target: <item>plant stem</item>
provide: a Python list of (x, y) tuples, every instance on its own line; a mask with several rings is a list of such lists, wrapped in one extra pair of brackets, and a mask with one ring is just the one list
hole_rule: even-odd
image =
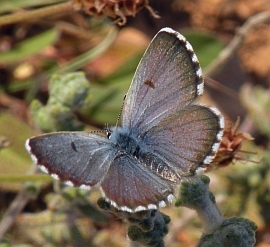
[(231, 56), (231, 55), (236, 53), (237, 50), (241, 45), (248, 34), (255, 28), (259, 25), (263, 23), (269, 23), (270, 21), (270, 14), (267, 12), (262, 12), (251, 17), (246, 21), (244, 25), (240, 28), (239, 29), (237, 33), (232, 40), (227, 46), (219, 55), (208, 67), (204, 72), (204, 76), (207, 77), (213, 77), (221, 69)]
[(66, 2), (68, 3), (63, 3), (35, 10), (28, 11), (6, 15), (2, 17), (0, 17), (0, 26), (14, 23), (27, 21), (52, 15), (54, 14), (63, 13), (67, 14), (67, 13), (72, 11), (73, 9), (71, 2)]

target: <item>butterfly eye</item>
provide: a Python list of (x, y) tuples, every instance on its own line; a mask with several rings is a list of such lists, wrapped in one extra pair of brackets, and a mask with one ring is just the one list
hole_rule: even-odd
[(112, 134), (112, 131), (108, 129), (104, 130), (106, 131), (107, 138), (110, 139)]
[(112, 138), (111, 137), (112, 131), (108, 125), (107, 123), (105, 126), (105, 132), (108, 139)]

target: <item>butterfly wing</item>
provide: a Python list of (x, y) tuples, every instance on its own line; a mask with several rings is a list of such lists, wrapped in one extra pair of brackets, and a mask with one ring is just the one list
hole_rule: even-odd
[(215, 108), (211, 108), (199, 105), (190, 105), (176, 114), (170, 116), (162, 121), (158, 125), (154, 127), (145, 134), (144, 139), (147, 149), (152, 150), (152, 152), (162, 158), (166, 164), (170, 165), (173, 169), (177, 171), (180, 176), (187, 176), (193, 174), (200, 167), (204, 167), (211, 162), (219, 147), (223, 132), (224, 124), (223, 118), (219, 111)]
[(138, 163), (138, 161), (133, 157), (124, 154), (115, 158), (111, 165), (107, 174), (104, 178), (101, 184), (101, 188), (106, 198), (110, 200), (114, 206), (126, 211), (138, 211), (153, 208), (157, 208), (157, 206), (165, 206), (165, 202), (171, 201), (173, 192), (173, 188), (171, 183), (149, 171), (146, 167)]
[(123, 112), (123, 127), (130, 127), (134, 128), (138, 127), (144, 132), (156, 125), (163, 119), (171, 114), (184, 108), (196, 99), (198, 95), (201, 95), (203, 91), (203, 85), (202, 72), (197, 58), (193, 51), (191, 46), (181, 34), (169, 28), (162, 28), (153, 39), (146, 51), (139, 64), (130, 87), (126, 96)]
[(59, 132), (39, 136), (28, 139), (26, 143), (26, 147), (35, 162), (44, 170), (63, 181), (68, 181), (77, 186), (93, 186), (98, 184), (102, 178), (107, 172), (115, 154), (115, 153), (107, 138), (98, 135), (80, 132)]

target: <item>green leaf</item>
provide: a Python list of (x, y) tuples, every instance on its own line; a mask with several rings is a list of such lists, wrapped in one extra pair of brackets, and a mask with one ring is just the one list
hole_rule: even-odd
[(11, 50), (7, 52), (1, 53), (0, 54), (0, 63), (9, 63), (18, 61), (26, 58), (41, 51), (41, 50), (50, 45), (56, 41), (58, 37), (58, 33), (56, 29), (51, 29), (49, 30), (44, 32), (40, 34), (21, 42), (21, 43), (17, 45)]
[(30, 175), (0, 175), (0, 181), (1, 183), (4, 182), (14, 183), (19, 182), (19, 183), (28, 182), (51, 182), (53, 179), (49, 175), (45, 174), (32, 174)]
[[(25, 148), (25, 143), (26, 139), (36, 134), (30, 127), (23, 122), (16, 118), (8, 114), (0, 113), (0, 136), (4, 136), (10, 142), (10, 146), (6, 148), (0, 150), (0, 166), (1, 176), (19, 176), (19, 175), (23, 176), (28, 172), (31, 165), (32, 164), (30, 156), (27, 152)], [(11, 190), (15, 190), (20, 189), (21, 183), (6, 183), (2, 182), (4, 183), (0, 183), (1, 188), (5, 187), (7, 189)]]
[(137, 66), (143, 54), (138, 54), (140, 55), (136, 55), (130, 59), (122, 66), (112, 74), (98, 82), (91, 84), (91, 94), (93, 95), (91, 105), (90, 111), (87, 113), (103, 126), (106, 122), (111, 125), (115, 125), (123, 103), (124, 97), (129, 87)]

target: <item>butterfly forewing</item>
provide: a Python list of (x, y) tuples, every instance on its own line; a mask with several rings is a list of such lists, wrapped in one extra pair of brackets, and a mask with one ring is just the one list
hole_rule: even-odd
[(184, 108), (196, 99), (203, 91), (203, 81), (199, 64), (196, 55), (193, 53), (190, 45), (182, 35), (169, 28), (164, 28), (155, 36), (146, 51), (137, 69), (131, 85), (127, 94), (123, 110), (123, 127), (141, 128), (141, 131), (144, 132), (156, 125), (163, 119), (177, 111)]
[(109, 143), (107, 138), (97, 135), (80, 132), (59, 132), (57, 133), (47, 134), (32, 138), (27, 141), (26, 146), (28, 150), (37, 164), (43, 167), (43, 171), (47, 169), (48, 173), (57, 175), (62, 181), (70, 181), (76, 186), (83, 186), (81, 185), (93, 186), (99, 183), (103, 176), (106, 174), (110, 164), (115, 156), (115, 151)]

